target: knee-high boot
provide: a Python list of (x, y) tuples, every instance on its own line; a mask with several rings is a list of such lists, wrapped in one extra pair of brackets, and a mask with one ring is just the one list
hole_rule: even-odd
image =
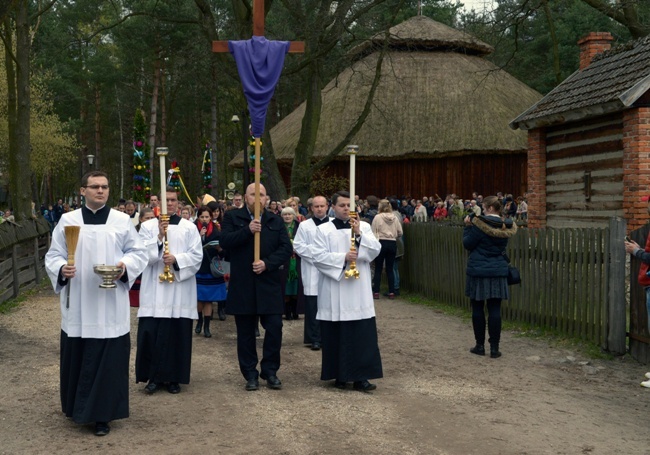
[(218, 313), (218, 317), (220, 321), (225, 321), (227, 316), (225, 312), (225, 306), (226, 302), (224, 301), (218, 301), (218, 305), (217, 307)]
[(204, 335), (206, 338), (210, 338), (212, 336), (210, 330), (210, 322), (212, 318), (212, 316), (205, 316), (203, 317), (204, 321)]
[(198, 319), (195, 331), (196, 334), (200, 334), (202, 330), (203, 324), (203, 317), (202, 313), (199, 313), (198, 315)]

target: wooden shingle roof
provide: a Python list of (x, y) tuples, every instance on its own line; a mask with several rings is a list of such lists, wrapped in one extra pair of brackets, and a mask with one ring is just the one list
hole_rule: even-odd
[(630, 106), (650, 89), (650, 36), (614, 48), (596, 57), (589, 66), (574, 73), (539, 101), (511, 122), (510, 127), (514, 129), (520, 128), (525, 130), (584, 119), (622, 110)]

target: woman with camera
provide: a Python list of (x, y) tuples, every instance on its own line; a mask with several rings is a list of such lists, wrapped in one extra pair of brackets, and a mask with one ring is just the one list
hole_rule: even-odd
[(201, 266), (196, 276), (197, 290), (197, 299), (198, 321), (195, 329), (195, 333), (200, 334), (202, 329), (206, 338), (211, 338), (210, 325), (212, 317), (212, 302), (226, 301), (226, 284), (223, 276), (216, 277), (212, 275), (210, 268), (211, 260), (220, 253), (221, 249), (216, 243), (220, 237), (220, 232), (218, 226), (212, 222), (213, 216), (213, 211), (207, 206), (202, 206), (197, 212), (197, 217), (196, 224), (201, 236), (203, 248), (203, 258)]
[(501, 356), (499, 348), (501, 329), (501, 301), (509, 299), (509, 292), (507, 280), (508, 272), (508, 260), (505, 253), (509, 238), (517, 232), (517, 226), (511, 218), (500, 218), (502, 205), (496, 196), (488, 196), (483, 201), (483, 215), (477, 216), (471, 215), (464, 218), (463, 247), (469, 251), (469, 255), (466, 272), (466, 282), (465, 293), (470, 299), (472, 310), (472, 322), (476, 343), (475, 347), (471, 348), (470, 352), (477, 355), (485, 356), (485, 334), (486, 330), (485, 307), (487, 301), (488, 319), (487, 325), (489, 334), (490, 352), (490, 357), (497, 358)]

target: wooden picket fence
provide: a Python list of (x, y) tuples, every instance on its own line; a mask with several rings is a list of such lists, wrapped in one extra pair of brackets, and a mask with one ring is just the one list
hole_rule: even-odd
[(44, 264), (44, 257), (50, 245), (50, 228), (48, 222), (42, 219), (23, 222), (19, 225), (7, 222), (0, 224), (0, 303), (12, 298), (18, 297), (21, 293), (38, 285), (46, 275)]
[[(510, 286), (511, 298), (501, 307), (504, 319), (520, 321), (600, 344), (604, 349), (621, 354), (625, 352), (625, 276), (612, 270), (612, 262), (622, 260), (624, 269), (625, 255), (622, 242), (625, 230), (625, 222), (616, 218), (606, 229), (532, 229), (522, 228), (510, 239), (507, 250), (511, 263), (521, 271), (522, 285)], [(469, 300), (465, 295), (467, 254), (462, 245), (463, 227), (437, 223), (413, 223), (404, 227), (405, 253), (401, 267), (401, 288), (429, 298), (469, 309)], [(611, 238), (614, 232), (619, 238), (612, 249)]]

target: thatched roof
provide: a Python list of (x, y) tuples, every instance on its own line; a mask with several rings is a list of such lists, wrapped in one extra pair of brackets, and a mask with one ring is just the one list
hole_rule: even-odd
[[(524, 153), (527, 148), (527, 137), (524, 131), (514, 131), (508, 127), (509, 122), (521, 112), (540, 99), (541, 95), (483, 58), (463, 52), (445, 51), (414, 51), (394, 50), (387, 53), (384, 58), (381, 81), (376, 93), (370, 114), (352, 142), (359, 146), (358, 159), (397, 159), (420, 158), (481, 153)], [(323, 106), (314, 159), (324, 156), (343, 140), (362, 110), (373, 79), (379, 53), (375, 52), (357, 61), (323, 88)], [(287, 163), (292, 161), (300, 133), (305, 107), (304, 102), (270, 131), (277, 161)], [(418, 35), (431, 37), (435, 31), (443, 30), (451, 36), (464, 36), (468, 44), (471, 38), (427, 18), (415, 17), (397, 26), (398, 30), (415, 30), (419, 33), (416, 37), (403, 35), (402, 40), (416, 43)], [(339, 159), (347, 159), (347, 155), (341, 154)]]
[[(435, 21), (425, 16), (415, 16), (389, 29), (389, 49), (394, 50), (407, 50), (452, 51), (474, 55), (486, 55), (494, 51), (493, 47), (464, 32)], [(385, 32), (380, 32), (351, 50), (349, 54), (359, 58), (364, 56), (381, 47), (386, 39)]]

